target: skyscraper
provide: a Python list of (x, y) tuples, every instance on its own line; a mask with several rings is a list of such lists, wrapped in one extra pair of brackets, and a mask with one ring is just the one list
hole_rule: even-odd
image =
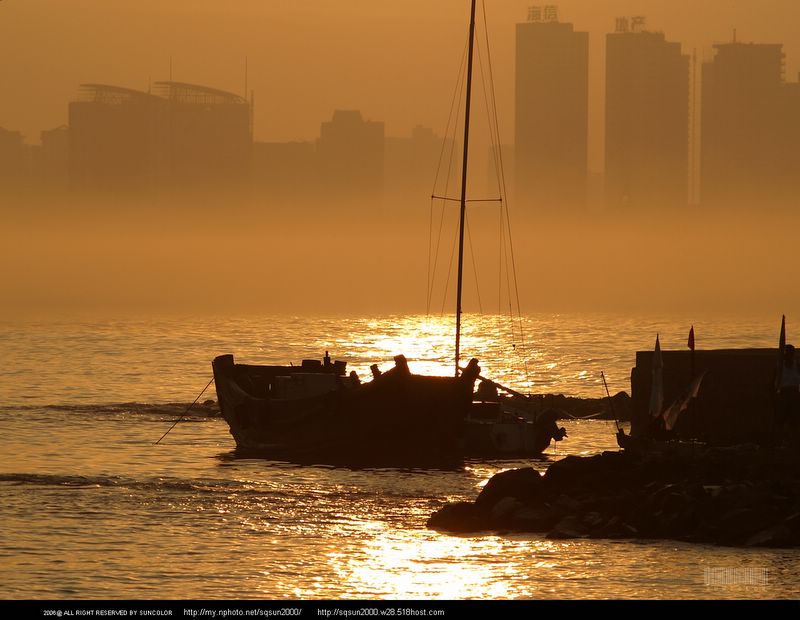
[(78, 99), (69, 103), (69, 166), (70, 182), (74, 190), (134, 194), (152, 191), (157, 181), (159, 169), (159, 129), (166, 103), (159, 98), (146, 92), (104, 84), (81, 84)]
[(588, 90), (588, 32), (575, 32), (572, 24), (559, 22), (554, 7), (531, 7), (528, 21), (516, 25), (515, 138), (517, 201), (528, 209), (553, 211), (585, 207), (587, 182)]
[(155, 82), (155, 91), (168, 102), (163, 122), (160, 128), (167, 158), (167, 169), (165, 177), (168, 187), (180, 191), (205, 191), (219, 189), (229, 192), (241, 191), (249, 182), (252, 147), (252, 104), (239, 95), (207, 86), (170, 81)]
[(606, 46), (605, 175), (606, 206), (611, 209), (622, 208), (637, 210), (655, 208), (666, 209), (684, 206), (688, 203), (689, 129), (689, 57), (682, 54), (680, 43), (667, 42), (663, 33), (643, 30), (643, 18), (619, 18), (616, 32), (607, 35)]
[(379, 198), (382, 194), (384, 182), (384, 123), (364, 120), (359, 110), (335, 110), (331, 121), (323, 122), (317, 148), (319, 167), (319, 178), (323, 189), (333, 196), (344, 197), (351, 201), (370, 201)]
[(103, 84), (84, 84), (80, 86), (78, 100), (70, 103), (68, 139), (70, 183), (77, 190), (110, 192), (127, 195), (146, 194), (164, 188), (185, 192), (204, 192), (216, 188), (229, 190), (244, 187), (249, 176), (252, 140), (250, 103), (234, 94), (203, 86), (171, 82), (156, 82), (156, 94)]
[(728, 208), (738, 206), (758, 209), (796, 199), (796, 184), (787, 170), (787, 165), (798, 160), (796, 144), (794, 159), (787, 160), (785, 153), (791, 146), (788, 142), (792, 133), (787, 131), (787, 114), (792, 114), (788, 104), (794, 91), (783, 83), (783, 53), (781, 44), (756, 44), (734, 42), (714, 45), (714, 59), (703, 65), (702, 84), (701, 169), (701, 202), (704, 206)]

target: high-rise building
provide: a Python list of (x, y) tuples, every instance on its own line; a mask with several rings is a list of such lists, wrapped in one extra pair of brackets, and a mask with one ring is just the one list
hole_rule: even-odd
[(682, 54), (680, 43), (667, 42), (663, 33), (645, 31), (642, 18), (619, 18), (616, 31), (606, 36), (605, 169), (605, 188), (606, 206), (610, 209), (622, 208), (634, 210), (667, 209), (685, 206), (688, 202), (689, 146), (689, 57)]
[(40, 187), (53, 191), (65, 191), (69, 185), (69, 140), (70, 130), (65, 124), (50, 130), (44, 130), (40, 132), (41, 145), (38, 149), (34, 163), (35, 179)]
[(206, 191), (210, 189), (223, 189), (228, 192), (246, 188), (249, 181), (252, 150), (252, 128), (251, 105), (247, 100), (236, 94), (205, 86), (171, 81), (155, 83), (155, 91), (167, 101), (166, 113), (161, 128), (165, 151), (166, 170), (165, 177), (169, 186), (179, 191)]
[(29, 168), (28, 164), (26, 147), (23, 142), (23, 137), (20, 132), (7, 130), (0, 126), (0, 193), (19, 189), (27, 177)]
[(515, 182), (517, 201), (529, 210), (557, 211), (563, 209), (583, 208), (586, 204), (588, 153), (588, 32), (575, 32), (572, 24), (559, 22), (554, 7), (531, 7), (528, 21), (516, 25), (515, 136)]
[[(432, 190), (444, 190), (444, 180), (449, 172), (453, 172), (451, 179), (459, 178), (455, 172), (446, 170), (450, 158), (443, 156), (443, 148), (447, 154), (453, 150), (453, 141), (450, 139), (446, 141), (431, 129), (416, 125), (408, 137), (386, 137), (385, 142), (385, 188), (387, 197), (407, 199), (421, 205), (427, 204), (426, 198), (431, 195)], [(435, 180), (443, 187), (434, 189)], [(437, 163), (439, 167), (439, 179), (436, 179)]]
[[(757, 209), (796, 201), (797, 182), (787, 171), (800, 157), (797, 144), (791, 145), (791, 132), (787, 130), (787, 122), (797, 122), (798, 111), (789, 109), (793, 91), (783, 83), (783, 45), (734, 42), (714, 45), (714, 57), (703, 65), (702, 90), (700, 198), (703, 206), (728, 208), (736, 206)], [(794, 155), (786, 157), (793, 149)]]
[(78, 100), (69, 104), (70, 182), (74, 189), (137, 195), (167, 188), (174, 191), (205, 191), (216, 188), (228, 190), (246, 186), (249, 177), (252, 141), (250, 104), (239, 96), (208, 87), (174, 82), (157, 82), (155, 94), (114, 86), (95, 84), (81, 84)]
[(382, 195), (384, 179), (384, 123), (364, 120), (360, 112), (356, 110), (335, 110), (331, 121), (323, 122), (317, 148), (320, 182), (323, 189), (334, 197), (346, 198), (350, 200), (374, 200)]
[(69, 159), (70, 183), (74, 189), (129, 194), (136, 194), (153, 190), (159, 175), (159, 130), (166, 104), (164, 100), (148, 93), (121, 87), (101, 84), (81, 84), (78, 99), (69, 103)]

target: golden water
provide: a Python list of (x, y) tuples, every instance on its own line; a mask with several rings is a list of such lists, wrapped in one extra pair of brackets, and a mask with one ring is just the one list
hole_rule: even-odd
[[(413, 370), (451, 373), (452, 323), (423, 317), (337, 318), (262, 317), (231, 320), (185, 319), (21, 323), (1, 325), (0, 405), (0, 494), (0, 598), (69, 598), (358, 599), (617, 598), (775, 598), (800, 596), (800, 551), (721, 548), (664, 541), (548, 540), (538, 536), (450, 536), (425, 529), (426, 519), (447, 500), (472, 499), (489, 477), (501, 469), (531, 464), (541, 471), (564, 454), (590, 454), (614, 448), (613, 421), (567, 421), (569, 438), (540, 461), (472, 462), (461, 470), (352, 470), (232, 458), (233, 442), (222, 420), (194, 415), (174, 429), (160, 446), (153, 445), (210, 378), (210, 358), (231, 351), (242, 361), (287, 363), (329, 352), (365, 375), (370, 362), (388, 366), (394, 353), (405, 353)], [(464, 351), (481, 359), (486, 373), (518, 388), (587, 396), (603, 395), (598, 371), (605, 370), (613, 390), (624, 389), (635, 349), (649, 348), (657, 330), (666, 349), (684, 347), (684, 320), (639, 322), (625, 317), (545, 316), (526, 319), (525, 348), (517, 335), (511, 348), (507, 320), (467, 318)], [(773, 325), (732, 320), (709, 327), (694, 322), (700, 346), (771, 346)], [(746, 567), (767, 570), (768, 584), (705, 584), (705, 569)]]

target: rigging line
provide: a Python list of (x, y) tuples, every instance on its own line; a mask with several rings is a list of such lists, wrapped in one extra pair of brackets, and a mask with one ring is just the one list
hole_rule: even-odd
[(449, 283), (453, 268), (453, 262), (455, 255), (459, 236), (457, 227), (454, 236), (450, 259), (448, 265), (448, 271), (443, 296), (441, 312), (441, 316), (444, 316), (447, 297), (447, 292), (449, 287)]
[(509, 264), (508, 247), (504, 242), (503, 248), (505, 260), (505, 265), (506, 287), (508, 298), (508, 309), (511, 327), (512, 343), (514, 344), (514, 348), (516, 351), (516, 346), (514, 342), (516, 340), (516, 336), (514, 324), (514, 319), (512, 305), (510, 273)]
[[(502, 196), (497, 198), (473, 199), (466, 200), (465, 202), (469, 203), (478, 202), (502, 202), (503, 200)], [(436, 195), (432, 195), (431, 198), (449, 202), (461, 202), (460, 198), (454, 198), (443, 196)]]
[(153, 445), (158, 445), (186, 415), (189, 411), (198, 401), (208, 388), (214, 381), (213, 375), (211, 379), (207, 384), (200, 393), (195, 399), (186, 409), (183, 413), (173, 424)]
[[(508, 236), (512, 270), (514, 282), (517, 307), (517, 313), (519, 320), (520, 338), (523, 351), (523, 361), (525, 370), (526, 380), (530, 382), (528, 368), (523, 326), (515, 256), (513, 248), (513, 240), (510, 225), (510, 216), (508, 206), (505, 207), (508, 230)], [(487, 50), (494, 118), (496, 127), (497, 135), (500, 136), (496, 100), (496, 91), (494, 84), (488, 30), (488, 21), (486, 11), (485, 0), (481, 1)], [(503, 195), (507, 196), (507, 188), (505, 179), (504, 168), (502, 164), (502, 149), (499, 149), (500, 153), (502, 184), (502, 189)]]
[[(468, 45), (468, 43), (465, 45), (459, 65), (458, 76), (454, 89), (445, 130), (445, 138), (441, 148), (434, 181), (434, 190), (437, 185), (442, 163), (447, 146), (446, 139), (450, 132), (453, 119), (453, 113), (456, 108), (460, 109), (460, 105), (457, 106), (457, 103), (460, 99), (460, 94), (463, 90), (464, 70)], [(452, 130), (455, 134), (455, 123)]]
[(472, 264), (476, 287), (477, 296), (479, 308), (479, 312), (483, 315), (479, 283), (474, 250), (467, 216), (465, 215), (465, 226), (467, 234)]
[[(499, 238), (500, 244), (498, 248), (498, 315), (503, 316), (503, 280), (504, 266), (503, 255), (505, 240), (503, 221), (503, 189), (501, 183), (502, 170), (498, 154), (501, 149), (499, 127), (496, 122), (495, 102), (490, 100), (487, 90), (486, 70), (484, 70), (482, 54), (479, 53), (478, 58), (484, 101), (492, 146), (491, 157), (494, 169), (498, 192), (501, 197), (499, 215)], [(516, 345), (513, 344), (516, 336), (514, 332), (514, 321), (513, 312), (510, 312), (511, 332), (512, 345), (516, 351)], [(489, 58), (488, 38), (486, 43), (487, 63), (491, 70), (491, 65)], [(494, 119), (492, 116), (493, 110), (495, 114)], [(481, 47), (479, 44), (479, 52)]]
[(482, 8), (484, 24), (484, 32), (486, 43), (486, 49), (491, 98), (491, 113), (493, 117), (494, 125), (494, 134), (496, 137), (497, 153), (500, 173), (498, 176), (498, 180), (501, 196), (507, 197), (507, 191), (502, 154), (501, 139), (501, 135), (499, 125), (499, 117), (497, 110), (496, 92), (493, 75), (493, 65), (491, 59), (491, 50), (489, 42), (488, 29), (488, 22), (486, 12), (485, 0), (482, 0)]
[[(444, 193), (447, 194), (451, 179), (455, 154), (455, 134), (460, 116), (460, 105), (456, 112), (455, 122), (447, 127), (443, 142), (442, 154), (444, 153), (449, 143), (449, 158), (447, 171), (447, 175), (445, 181)], [(428, 284), (428, 293), (427, 314), (430, 314), (430, 307), (433, 300), (433, 291), (435, 287), (435, 282), (441, 243), (445, 210), (443, 205), (440, 220), (433, 266), (430, 280)], [(459, 78), (457, 81), (457, 90), (451, 108), (451, 114), (448, 123), (452, 120), (452, 114), (455, 101), (460, 100), (460, 96), (463, 91), (465, 81), (464, 77), (466, 70), (465, 64), (466, 60), (466, 53), (462, 57), (462, 61)], [(452, 126), (453, 139), (449, 141), (449, 137)], [(431, 194), (435, 194), (436, 187), (434, 184), (434, 190)], [(439, 173), (437, 170), (437, 184)]]
[(505, 241), (504, 234), (502, 207), (502, 203), (499, 212), (499, 234), (500, 244), (498, 250), (498, 315), (502, 317), (502, 286), (503, 264), (503, 249)]
[[(460, 99), (460, 94), (463, 90), (463, 82), (464, 66), (466, 59), (467, 46), (465, 45), (460, 62), (458, 73), (448, 114), (448, 118), (437, 165), (433, 186), (432, 196), (434, 194), (439, 181), (442, 163), (448, 150), (448, 137), (452, 129), (453, 135), (455, 135), (455, 128), (457, 124), (458, 114), (456, 102)], [(433, 218), (434, 202), (432, 199), (430, 207), (429, 230), (428, 265), (428, 274), (426, 296), (426, 316), (430, 314), (430, 308), (432, 300), (436, 270), (438, 259), (438, 239), (437, 243), (437, 254), (431, 267), (431, 255), (433, 248)], [(445, 194), (449, 185), (454, 154), (454, 142), (451, 140), (450, 144), (447, 176), (445, 180)], [(456, 123), (453, 122), (454, 109), (456, 113)], [(440, 224), (439, 239), (441, 235), (441, 222)]]
[[(440, 154), (440, 159), (432, 194), (435, 194), (441, 172), (441, 162), (445, 154), (449, 150), (447, 173), (445, 180), (444, 194), (447, 194), (452, 176), (455, 153), (455, 135), (460, 115), (460, 106), (456, 102), (460, 101), (464, 86), (466, 69), (466, 55), (469, 44), (465, 44), (453, 97), (450, 108), (447, 125)], [(427, 310), (429, 315), (432, 301), (438, 263), (444, 217), (444, 207), (442, 207), (439, 229), (433, 267), (428, 288), (428, 299)], [(429, 233), (432, 235), (432, 228)], [(455, 120), (453, 116), (455, 111)], [(450, 137), (452, 131), (452, 140)]]
[(430, 296), (431, 284), (432, 254), (432, 247), (433, 243), (432, 239), (433, 233), (433, 222), (434, 200), (432, 196), (429, 207), (429, 224), (428, 247), (427, 272), (426, 283), (426, 318), (430, 312)]
[[(492, 109), (487, 92), (487, 82), (483, 66), (483, 61), (481, 51), (480, 41), (477, 41), (478, 55), (478, 63), (485, 108), (487, 117), (487, 124), (489, 128), (490, 138), (492, 148), (491, 153), (498, 189), (498, 193), (500, 193), (502, 199), (502, 189), (500, 186), (500, 176), (499, 163), (497, 159), (497, 150), (499, 150), (500, 139), (495, 130), (496, 128), (492, 118)], [(488, 42), (487, 44), (487, 57), (488, 55)]]
[[(500, 245), (498, 249), (498, 314), (503, 315), (502, 304), (503, 252), (503, 247), (505, 240), (503, 225), (503, 195), (501, 183), (501, 171), (498, 156), (500, 149), (500, 138), (498, 134), (498, 127), (492, 117), (493, 108), (487, 90), (486, 73), (484, 69), (481, 46), (478, 45), (479, 52), (478, 57), (482, 89), (491, 141), (492, 145), (491, 156), (494, 169), (498, 192), (500, 196), (500, 215), (499, 228)], [(487, 62), (491, 68), (488, 58), (488, 40), (486, 46)], [(512, 342), (514, 338), (513, 327), (513, 314), (512, 317)]]
[[(442, 207), (436, 249), (434, 256), (434, 264), (432, 278), (430, 285), (430, 298), (432, 303), (433, 297), (433, 291), (435, 284), (436, 271), (438, 266), (441, 244), (442, 240), (443, 226), (446, 210), (442, 204)], [(456, 153), (456, 149), (455, 134), (457, 122), (453, 126), (453, 138), (450, 142), (450, 158), (447, 176), (445, 180), (445, 194), (447, 193), (450, 184), (453, 168), (453, 164)], [(452, 255), (448, 270), (449, 268), (444, 294), (446, 299), (447, 289), (452, 268)], [(461, 80), (462, 93), (465, 80)], [(456, 118), (456, 122), (460, 117), (460, 108)], [(467, 67), (463, 67), (464, 73)], [(442, 309), (442, 315), (445, 310)]]

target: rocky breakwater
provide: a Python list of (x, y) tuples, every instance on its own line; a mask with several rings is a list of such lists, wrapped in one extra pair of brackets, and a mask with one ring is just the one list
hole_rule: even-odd
[(599, 538), (672, 539), (692, 542), (742, 546), (791, 547), (800, 546), (800, 463), (795, 456), (751, 447), (695, 449), (688, 453), (636, 455), (623, 452), (608, 452), (592, 457), (569, 456), (551, 465), (543, 476), (531, 468), (504, 471), (492, 477), (474, 502), (451, 503), (436, 512), (428, 521), (429, 528), (452, 533), (474, 533), (488, 531), (504, 533), (541, 533), (552, 539)]

